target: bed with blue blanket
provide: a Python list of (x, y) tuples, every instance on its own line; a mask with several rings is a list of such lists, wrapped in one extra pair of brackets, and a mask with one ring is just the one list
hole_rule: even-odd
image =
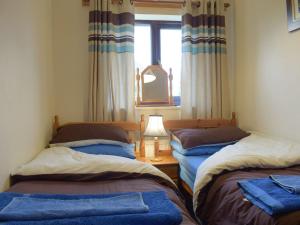
[(264, 224), (271, 225), (296, 225), (300, 224), (300, 196), (298, 193), (300, 186), (300, 144), (295, 142), (279, 139), (267, 135), (256, 133), (252, 133), (251, 135), (233, 145), (227, 146), (207, 159), (198, 170), (198, 172), (194, 187), (194, 210), (196, 215), (204, 224), (217, 225), (245, 224), (258, 225)]
[(160, 225), (195, 225), (196, 223), (189, 214), (180, 196), (176, 186), (169, 177), (151, 165), (134, 160), (134, 146), (130, 142), (126, 133), (115, 126), (110, 127), (106, 124), (102, 127), (98, 124), (72, 124), (65, 127), (61, 127), (50, 143), (50, 148), (45, 149), (31, 161), (19, 167), (11, 176), (11, 187), (5, 192), (0, 194), (0, 224), (15, 225), (35, 225), (39, 224), (48, 225), (65, 225), (69, 224), (80, 225), (88, 224), (123, 225), (155, 224)]
[[(190, 190), (193, 198), (193, 209), (196, 217), (204, 225), (285, 225), (300, 225), (300, 198), (298, 192), (300, 188), (300, 144), (290, 141), (255, 132), (249, 133), (233, 128), (236, 124), (233, 116), (233, 120), (196, 120), (166, 121), (164, 126), (173, 131), (171, 144), (174, 156), (178, 159), (181, 167), (181, 179), (185, 179), (185, 183), (191, 182), (188, 186), (193, 186), (193, 190)], [(210, 147), (222, 143), (229, 144), (219, 149)], [(204, 160), (195, 154), (211, 155)], [(231, 138), (237, 138), (237, 143), (227, 143), (235, 140)], [(197, 167), (196, 179), (192, 183), (195, 173)]]
[[(207, 196), (201, 200), (201, 204), (199, 208), (198, 215), (204, 221), (208, 224), (217, 225), (245, 224), (258, 225), (296, 225), (300, 224), (300, 210), (290, 210), (299, 205), (299, 200), (289, 196), (290, 200), (286, 200), (286, 191), (280, 190), (279, 197), (277, 194), (278, 189), (274, 189), (275, 185), (269, 182), (267, 183), (267, 187), (271, 187), (266, 190), (257, 192), (264, 199), (269, 195), (265, 193), (269, 190), (275, 194), (272, 201), (271, 196), (265, 200), (272, 202), (274, 199), (280, 199), (280, 197), (284, 192), (283, 201), (287, 206), (287, 208), (279, 207), (270, 208), (265, 206), (261, 207), (261, 204), (255, 204), (255, 201), (251, 201), (251, 197), (243, 192), (239, 184), (241, 182), (253, 182), (263, 187), (265, 186), (264, 181), (268, 179), (270, 175), (295, 175), (300, 176), (300, 166), (294, 166), (294, 167), (278, 169), (243, 169), (230, 172), (225, 172), (217, 176), (212, 180), (204, 191), (202, 196)], [(257, 180), (262, 180), (263, 182), (257, 182)], [(294, 200), (296, 204), (292, 204)], [(278, 205), (276, 202), (274, 206)], [(290, 204), (286, 204), (287, 201)]]
[(150, 192), (142, 192), (118, 193), (102, 195), (66, 195), (32, 194), (4, 193), (0, 193), (0, 221), (8, 225), (18, 224), (35, 225), (40, 224), (47, 225), (54, 224), (61, 225), (78, 224), (101, 225), (115, 225), (119, 224), (126, 225), (142, 224), (147, 225), (152, 225), (181, 224), (182, 218), (179, 209), (171, 202), (164, 191), (152, 191)]

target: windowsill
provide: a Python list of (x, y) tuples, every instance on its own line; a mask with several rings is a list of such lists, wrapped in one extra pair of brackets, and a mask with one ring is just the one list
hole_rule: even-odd
[(168, 110), (180, 110), (181, 107), (179, 106), (135, 106), (135, 109), (140, 110), (151, 110), (155, 109)]

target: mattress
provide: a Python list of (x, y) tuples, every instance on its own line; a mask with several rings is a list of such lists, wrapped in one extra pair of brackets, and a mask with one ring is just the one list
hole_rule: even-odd
[(192, 156), (186, 156), (181, 154), (176, 151), (173, 151), (172, 153), (174, 157), (178, 160), (180, 167), (180, 178), (193, 190), (194, 183), (196, 176), (198, 167), (209, 157), (210, 157), (210, 155)]
[(184, 167), (180, 167), (180, 171), (179, 175), (181, 180), (182, 180), (189, 186), (192, 191), (193, 189), (194, 183), (195, 179), (196, 178), (192, 176)]

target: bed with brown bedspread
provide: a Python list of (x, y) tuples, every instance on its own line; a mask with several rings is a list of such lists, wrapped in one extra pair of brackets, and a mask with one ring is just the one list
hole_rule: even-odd
[(231, 172), (225, 172), (215, 177), (207, 186), (201, 195), (205, 196), (197, 210), (198, 217), (200, 217), (205, 224), (210, 225), (300, 225), (300, 211), (298, 211), (276, 216), (270, 216), (260, 209), (245, 199), (240, 189), (237, 184), (237, 181), (244, 179), (267, 177), (272, 174), (279, 174), (300, 175), (300, 166), (290, 167), (292, 168), (280, 169), (255, 169), (239, 170)]
[(246, 199), (238, 185), (238, 181), (245, 179), (261, 178), (265, 178), (271, 175), (300, 175), (300, 147), (299, 143), (279, 139), (256, 133), (254, 133), (235, 144), (224, 148), (207, 159), (198, 169), (193, 192), (193, 204), (195, 213), (198, 219), (206, 225), (300, 225), (300, 210), (273, 216), (269, 215)]
[(24, 177), (18, 177), (13, 186), (7, 190), (8, 192), (25, 193), (62, 194), (106, 194), (128, 192), (138, 192), (161, 191), (165, 191), (172, 202), (180, 209), (183, 220), (181, 225), (195, 225), (196, 223), (189, 214), (182, 200), (179, 196), (176, 189), (167, 184), (163, 181), (152, 177), (142, 176), (131, 177), (124, 174), (110, 174), (108, 173), (103, 176), (83, 176), (79, 177), (77, 176), (73, 176), (73, 181), (70, 180), (70, 175), (66, 175), (64, 182), (64, 176), (60, 175), (59, 178), (54, 176), (53, 180), (45, 179), (45, 177)]
[[(67, 124), (60, 127), (56, 116), (54, 127), (55, 134), (51, 142), (50, 148), (43, 150), (31, 161), (19, 167), (11, 176), (11, 186), (6, 192), (41, 194), (76, 194), (80, 195), (91, 194), (107, 194), (133, 192), (142, 192), (163, 191), (167, 194), (169, 198), (180, 211), (182, 216), (182, 221), (181, 225), (195, 225), (196, 223), (190, 215), (187, 210), (176, 186), (168, 176), (153, 166), (133, 159), (129, 157), (123, 156), (132, 151), (128, 133), (139, 131), (140, 125), (130, 122), (119, 122), (75, 123)], [(84, 147), (95, 146), (95, 143), (97, 147), (96, 151), (92, 154), (72, 149), (75, 147)], [(113, 148), (114, 152), (106, 152), (103, 155), (103, 149), (107, 144), (112, 145), (118, 145), (118, 148)]]
[[(300, 225), (300, 211), (295, 211), (282, 215), (274, 216), (270, 216), (260, 209), (245, 199), (240, 189), (237, 184), (238, 181), (251, 178), (260, 178), (275, 174), (300, 175), (300, 147), (299, 143), (282, 140), (262, 134), (256, 133), (252, 133), (251, 135), (243, 139), (236, 144), (225, 147), (205, 160), (198, 168), (193, 190), (192, 190), (182, 181), (182, 185), (193, 198), (193, 206), (196, 217), (200, 221), (205, 225)], [(234, 112), (231, 120), (221, 119), (176, 120), (164, 121), (165, 128), (170, 130), (214, 128), (228, 126), (236, 126), (237, 122)], [(205, 141), (208, 140), (205, 136)]]
[(189, 214), (180, 196), (178, 189), (171, 179), (165, 174), (150, 164), (127, 158), (111, 155), (95, 155), (78, 152), (66, 147), (54, 147), (43, 150), (35, 159), (19, 167), (11, 177), (12, 186), (6, 192), (21, 193), (44, 194), (77, 194), (81, 195), (88, 194), (107, 194), (133, 192), (141, 192), (164, 191), (172, 202), (177, 206), (181, 213), (183, 219), (181, 225), (194, 225), (196, 224)]

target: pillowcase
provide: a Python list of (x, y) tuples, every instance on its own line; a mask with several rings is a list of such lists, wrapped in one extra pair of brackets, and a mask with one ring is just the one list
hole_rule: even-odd
[(57, 133), (50, 142), (50, 144), (56, 143), (60, 143), (76, 141), (95, 139), (100, 139), (117, 141), (127, 143), (129, 143), (129, 137), (127, 132), (121, 128), (116, 126), (105, 125), (99, 124), (86, 124), (82, 123), (84, 124), (71, 124), (63, 126), (58, 129)]
[(181, 144), (177, 141), (176, 140), (172, 140), (170, 143), (171, 146), (173, 150), (185, 156), (196, 156), (211, 155), (217, 152), (223, 148), (229, 145), (236, 143), (236, 141), (224, 143), (214, 144), (208, 145), (204, 145), (191, 148), (187, 149), (184, 149)]
[(188, 149), (205, 145), (217, 144), (221, 143), (225, 143), (237, 141), (241, 139), (250, 135), (251, 134), (244, 131), (239, 128), (230, 126), (226, 126), (228, 127), (223, 127), (203, 129), (181, 129), (173, 132), (174, 135), (179, 139), (181, 144), (184, 149)]
[(71, 147), (71, 149), (88, 154), (101, 155), (111, 155), (129, 158), (131, 159), (135, 159), (134, 146), (133, 144), (128, 144), (128, 146), (126, 147), (118, 145), (100, 144), (97, 144), (93, 145), (84, 146), (76, 147)]
[(129, 144), (121, 142), (108, 140), (94, 139), (90, 139), (92, 140), (87, 140), (70, 142), (60, 143), (50, 144), (50, 147), (62, 146), (72, 148), (70, 149), (88, 154), (99, 155), (111, 155), (129, 158), (131, 159), (135, 159), (135, 145), (133, 144)]

